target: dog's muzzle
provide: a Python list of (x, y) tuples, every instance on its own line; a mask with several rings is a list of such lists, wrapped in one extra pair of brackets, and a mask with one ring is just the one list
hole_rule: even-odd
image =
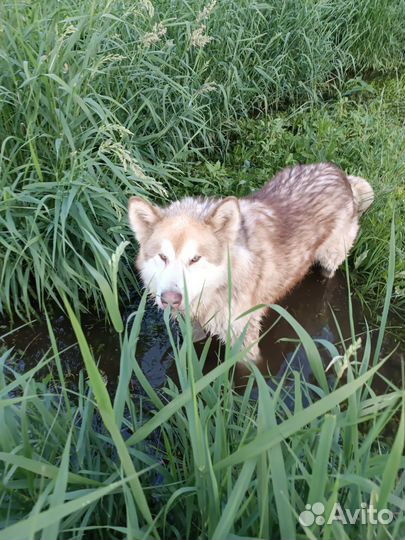
[(181, 293), (173, 291), (166, 291), (162, 293), (160, 298), (161, 300), (162, 305), (164, 309), (168, 307), (169, 306), (175, 309), (179, 309), (180, 306), (183, 298)]

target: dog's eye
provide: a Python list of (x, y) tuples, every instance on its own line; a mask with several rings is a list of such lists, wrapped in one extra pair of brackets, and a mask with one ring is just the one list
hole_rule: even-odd
[(164, 254), (160, 253), (159, 252), (159, 257), (160, 257), (162, 261), (166, 263), (168, 261), (167, 257)]
[(189, 263), (190, 265), (195, 263), (199, 261), (201, 257), (202, 256), (196, 255), (191, 259), (190, 259)]

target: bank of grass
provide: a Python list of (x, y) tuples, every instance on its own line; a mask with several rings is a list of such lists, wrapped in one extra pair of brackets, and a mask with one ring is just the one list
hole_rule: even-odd
[[(0, 540), (44, 539), (195, 538), (222, 540), (226, 538), (250, 538), (383, 540), (401, 538), (405, 531), (405, 495), (403, 450), (405, 435), (405, 392), (390, 381), (383, 396), (374, 394), (372, 379), (382, 376), (379, 370), (388, 357), (379, 359), (392, 290), (395, 264), (395, 242), (391, 236), (387, 290), (376, 346), (372, 352), (370, 331), (365, 331), (361, 351), (355, 338), (343, 344), (340, 356), (335, 344), (323, 340), (322, 347), (335, 362), (326, 372), (316, 343), (282, 307), (273, 307), (291, 323), (307, 353), (316, 380), (309, 382), (297, 371), (287, 371), (276, 387), (269, 387), (263, 375), (252, 365), (246, 391), (237, 395), (229, 382), (238, 361), (244, 360), (246, 351), (240, 349), (243, 337), (232, 348), (227, 344), (224, 362), (203, 376), (207, 347), (198, 358), (193, 346), (191, 320), (180, 321), (182, 344), (171, 335), (168, 312), (164, 317), (171, 340), (179, 382), (156, 391), (148, 384), (137, 361), (136, 347), (146, 300), (146, 295), (125, 329), (117, 325), (121, 338), (120, 375), (115, 396), (111, 399), (74, 311), (65, 297), (64, 301), (78, 340), (88, 379), (81, 373), (78, 392), (67, 389), (56, 343), (36, 367), (21, 375), (8, 368), (12, 350), (2, 355), (0, 363), (1, 472), (0, 513)], [(362, 517), (354, 523), (328, 519), (336, 504), (352, 514), (363, 505), (374, 508), (373, 520), (383, 508), (383, 524)], [(326, 523), (301, 525), (298, 517), (308, 504), (323, 503)], [(55, 363), (59, 376), (56, 393), (37, 377), (40, 370)], [(130, 395), (130, 380), (135, 374), (145, 391), (144, 397)], [(258, 388), (258, 401), (250, 399), (253, 385)]]
[[(136, 193), (161, 201), (204, 187), (189, 175), (189, 161), (226, 159), (232, 139), (250, 137), (240, 120), (267, 113), (273, 119), (278, 110), (297, 111), (303, 104), (322, 108), (322, 99), (338, 96), (349, 79), (377, 73), (389, 75), (402, 65), (402, 1), (389, 1), (285, 2), (257, 3), (240, 0), (202, 6), (200, 2), (128, 1), (41, 1), (32, 3), (10, 0), (1, 4), (0, 105), (0, 243), (0, 308), (13, 317), (29, 318), (34, 309), (42, 310), (49, 300), (58, 301), (57, 289), (63, 289), (75, 306), (103, 310), (94, 272), (88, 272), (88, 265), (108, 277), (108, 261), (117, 244), (129, 234), (126, 222), (126, 202), (128, 195)], [(119, 273), (120, 292), (126, 293), (137, 284), (129, 263)], [(283, 154), (284, 138), (276, 139)], [(356, 154), (350, 168), (359, 168)], [(326, 140), (318, 155), (326, 152), (328, 145)], [(256, 128), (250, 123), (249, 129), (255, 138)], [(381, 285), (384, 281), (379, 274), (376, 278)], [(351, 118), (340, 118), (346, 124)]]

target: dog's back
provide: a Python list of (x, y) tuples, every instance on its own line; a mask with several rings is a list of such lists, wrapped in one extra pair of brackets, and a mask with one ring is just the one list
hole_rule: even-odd
[(373, 192), (371, 187), (363, 178), (347, 176), (339, 167), (329, 163), (320, 164), (302, 165), (287, 168), (278, 173), (269, 183), (248, 198), (253, 203), (263, 204), (271, 210), (273, 216), (270, 222), (272, 229), (272, 237), (276, 244), (276, 249), (290, 265), (300, 265), (300, 261), (305, 264), (308, 259), (312, 259), (312, 263), (319, 262), (328, 276), (332, 275), (343, 261), (354, 242), (358, 231), (358, 217), (373, 201)]
[(317, 213), (323, 208), (327, 208), (346, 205), (348, 209), (361, 213), (370, 206), (374, 198), (373, 190), (368, 182), (359, 176), (348, 176), (336, 165), (329, 163), (318, 163), (320, 164), (300, 165), (286, 168), (276, 174), (274, 178), (266, 184), (258, 191), (252, 194), (251, 198), (265, 202), (299, 211), (305, 206), (308, 212), (312, 210)]
[(293, 215), (298, 216), (301, 222), (313, 218), (326, 218), (337, 207), (346, 206), (349, 212), (355, 212), (354, 199), (350, 184), (344, 172), (335, 165), (327, 163), (300, 165), (283, 169), (269, 182), (250, 197), (253, 199), (269, 204), (274, 208), (280, 208), (286, 217)]

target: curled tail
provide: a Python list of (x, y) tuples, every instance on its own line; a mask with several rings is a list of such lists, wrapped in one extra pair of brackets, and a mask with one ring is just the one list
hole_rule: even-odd
[(372, 188), (370, 184), (366, 180), (362, 178), (357, 176), (352, 176), (350, 175), (347, 177), (351, 185), (355, 202), (358, 207), (359, 214), (362, 214), (372, 203), (374, 199), (374, 193)]

